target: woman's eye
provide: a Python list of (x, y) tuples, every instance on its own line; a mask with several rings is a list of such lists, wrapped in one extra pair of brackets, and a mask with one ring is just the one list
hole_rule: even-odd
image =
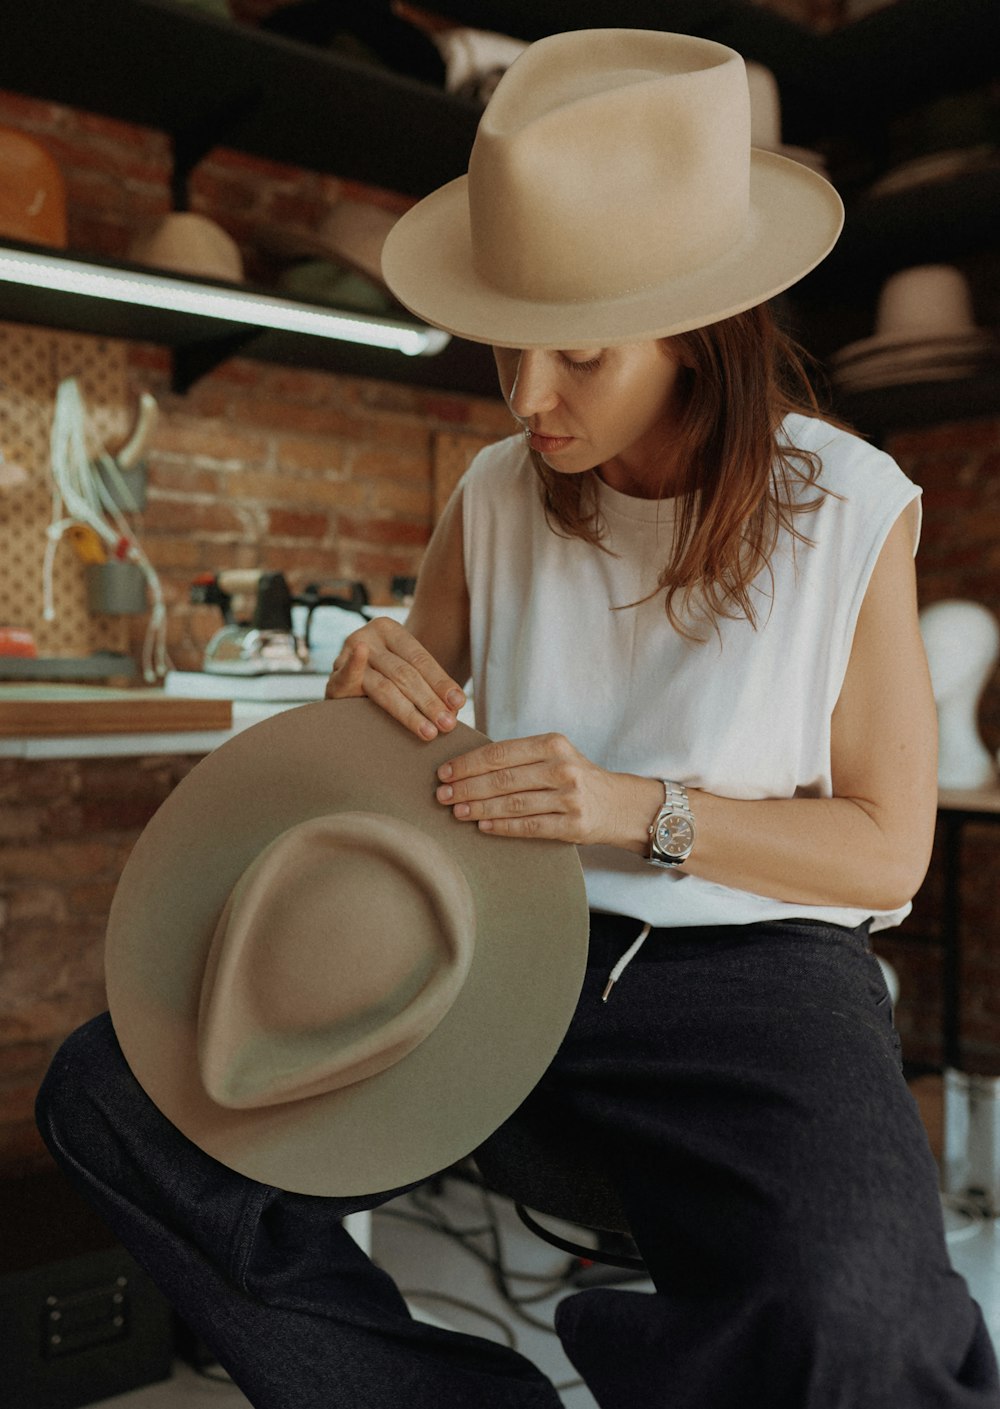
[(566, 358), (567, 365), (574, 371), (579, 372), (588, 372), (596, 370), (601, 364), (600, 356), (581, 361)]

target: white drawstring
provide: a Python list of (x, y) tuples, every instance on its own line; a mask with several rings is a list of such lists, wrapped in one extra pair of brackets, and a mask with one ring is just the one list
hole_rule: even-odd
[(602, 1002), (606, 1002), (612, 989), (628, 965), (637, 953), (650, 933), (651, 923), (645, 923), (637, 938), (621, 957), (610, 972), (607, 983), (602, 995)]

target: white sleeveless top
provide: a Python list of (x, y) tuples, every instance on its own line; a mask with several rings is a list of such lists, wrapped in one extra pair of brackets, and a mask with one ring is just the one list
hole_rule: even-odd
[[(631, 498), (597, 481), (608, 552), (551, 531), (542, 507), (536, 478), (521, 435), (489, 447), (477, 456), (463, 480), (464, 554), (471, 609), (472, 680), (477, 727), (496, 740), (559, 730), (592, 761), (610, 770), (681, 781), (691, 787), (738, 799), (831, 797), (830, 723), (847, 667), (858, 613), (879, 553), (893, 524), (910, 504), (915, 548), (920, 526), (919, 491), (888, 456), (820, 420), (797, 415), (788, 417), (782, 431), (789, 443), (821, 455), (821, 485), (843, 497), (822, 496), (816, 513), (797, 515), (796, 525), (816, 546), (781, 538), (773, 558), (774, 597), (766, 573), (758, 579), (761, 606), (757, 631), (745, 620), (721, 620), (701, 644), (688, 641), (669, 625), (661, 592), (637, 607), (626, 606), (652, 592), (671, 548), (675, 501)], [(732, 925), (799, 915), (855, 926), (873, 915), (873, 931), (899, 923), (911, 906), (890, 912), (792, 904), (652, 866), (631, 852), (597, 845), (580, 849), (591, 909), (628, 915), (655, 926)], [(803, 499), (817, 498), (816, 486), (803, 488)]]

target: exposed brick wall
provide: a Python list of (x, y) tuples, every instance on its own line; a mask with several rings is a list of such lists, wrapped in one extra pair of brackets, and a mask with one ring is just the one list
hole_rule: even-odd
[[(1000, 417), (937, 426), (894, 435), (885, 446), (924, 493), (924, 523), (917, 565), (921, 607), (948, 598), (972, 600), (988, 607), (1000, 618)], [(962, 1037), (965, 1062), (971, 1069), (1000, 1069), (1000, 823), (972, 822), (965, 827), (962, 852), (962, 915), (963, 943)], [(902, 999), (897, 1017), (907, 1057), (917, 1062), (940, 1060), (941, 986), (941, 952), (934, 942), (941, 932), (943, 847), (939, 836), (930, 872), (910, 916), (897, 932), (878, 939), (877, 949), (900, 970)], [(1000, 749), (1000, 670), (987, 683), (979, 710), (980, 733), (992, 753)]]
[[(178, 667), (195, 667), (207, 636), (220, 624), (215, 612), (187, 607), (187, 586), (194, 573), (216, 568), (257, 566), (286, 572), (294, 591), (310, 580), (343, 576), (363, 580), (374, 602), (387, 602), (392, 575), (414, 575), (431, 529), (432, 464), (436, 432), (461, 430), (489, 439), (508, 434), (512, 423), (500, 400), (449, 394), (233, 359), (181, 397), (170, 392), (170, 354), (155, 346), (128, 345), (134, 393), (152, 390), (163, 412), (151, 459), (148, 508), (136, 519), (136, 531), (162, 579), (169, 612), (169, 648)], [(0, 91), (0, 123), (36, 136), (55, 156), (66, 180), (70, 247), (80, 251), (124, 258), (134, 237), (170, 210), (171, 144), (164, 135), (69, 108)], [(405, 198), (217, 148), (197, 169), (190, 187), (191, 207), (212, 217), (239, 242), (247, 276), (268, 284), (280, 265), (271, 253), (276, 231), (286, 242), (309, 234), (344, 195), (403, 210)]]
[[(169, 354), (154, 345), (128, 344), (133, 400), (145, 389), (156, 395), (162, 414), (150, 458), (147, 508), (135, 521), (139, 537), (160, 577), (168, 607), (168, 649), (177, 668), (197, 668), (206, 639), (220, 624), (216, 610), (189, 606), (188, 583), (201, 570), (254, 566), (284, 571), (294, 590), (315, 579), (342, 577), (363, 580), (374, 602), (387, 602), (392, 575), (415, 575), (431, 529), (434, 440), (440, 431), (490, 439), (508, 434), (512, 424), (502, 402), (238, 360), (229, 361), (182, 396), (171, 392)], [(196, 759), (154, 757), (63, 762), (0, 762), (0, 1174), (16, 1174), (45, 1160), (31, 1116), (35, 1090), (57, 1044), (67, 1032), (104, 1006), (101, 957), (108, 906), (124, 862), (143, 825)], [(34, 134), (53, 152), (67, 180), (70, 247), (112, 257), (125, 256), (133, 236), (170, 209), (170, 145), (164, 136), (55, 105), (0, 92), (0, 123)], [(248, 277), (267, 282), (275, 270), (258, 240), (262, 227), (307, 233), (343, 193), (395, 208), (406, 204), (389, 193), (343, 187), (333, 178), (280, 167), (235, 153), (215, 152), (197, 169), (190, 205), (219, 221), (240, 244)]]
[[(153, 390), (163, 413), (150, 464), (149, 501), (139, 525), (142, 540), (162, 578), (170, 612), (169, 648), (177, 666), (194, 667), (218, 617), (186, 602), (192, 575), (211, 568), (258, 565), (285, 571), (295, 587), (313, 578), (344, 576), (365, 580), (375, 600), (386, 601), (390, 576), (416, 572), (430, 528), (434, 435), (459, 430), (488, 437), (505, 434), (509, 423), (501, 403), (232, 360), (181, 397), (169, 390), (169, 361), (162, 349), (136, 344), (129, 349), (133, 391)], [(0, 764), (0, 1173), (17, 1173), (43, 1158), (30, 1111), (38, 1081), (60, 1037), (103, 1005), (101, 950), (108, 903), (125, 860), (145, 821), (196, 760), (188, 757)], [(919, 569), (922, 603), (964, 595), (1000, 611), (1000, 418), (896, 436), (888, 448), (925, 490), (925, 531)], [(39, 135), (60, 162), (68, 182), (70, 243), (80, 250), (122, 257), (134, 235), (169, 209), (170, 145), (163, 135), (0, 92), (0, 122)], [(240, 244), (248, 276), (267, 282), (275, 266), (258, 239), (263, 226), (307, 233), (344, 190), (336, 180), (219, 150), (202, 163), (192, 184), (191, 204), (222, 223)], [(970, 1054), (986, 1062), (1000, 1058), (1000, 954), (992, 940), (1000, 931), (1000, 828), (977, 824), (967, 829), (965, 907), (968, 935), (964, 1014)], [(942, 900), (939, 851), (926, 885), (902, 931), (877, 942), (901, 973), (903, 998), (898, 1017), (907, 1056), (925, 1061), (938, 1057), (940, 961), (934, 946)], [(980, 725), (990, 748), (1000, 747), (1000, 682), (994, 679), (984, 699)], [(388, 192), (363, 193), (394, 210), (405, 204)], [(823, 24), (838, 7), (817, 2), (810, 15)]]
[(190, 756), (31, 762), (0, 759), (0, 1093), (0, 1176), (20, 1173), (47, 1161), (32, 1119), (34, 1096), (54, 1049), (67, 1032), (104, 1008), (103, 941), (110, 901), (131, 847), (150, 816), (197, 760)]
[(253, 566), (284, 572), (295, 591), (310, 581), (342, 577), (364, 582), (373, 602), (388, 603), (393, 575), (415, 576), (432, 526), (432, 476), (435, 435), (458, 430), (490, 440), (508, 434), (513, 424), (502, 402), (325, 374), (279, 368), (242, 359), (225, 364), (182, 397), (170, 393), (168, 354), (142, 344), (130, 349), (135, 390), (152, 389), (163, 412), (150, 462), (147, 508), (135, 519), (140, 538), (160, 576), (168, 611), (168, 649), (177, 668), (198, 668), (205, 642), (221, 621), (215, 609), (188, 605), (188, 584), (198, 571)]

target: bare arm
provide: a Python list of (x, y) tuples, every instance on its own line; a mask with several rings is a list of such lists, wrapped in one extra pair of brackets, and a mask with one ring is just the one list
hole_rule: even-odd
[(457, 712), (466, 701), (463, 686), (469, 675), (469, 604), (464, 569), (461, 488), (451, 497), (435, 529), (421, 566), (413, 605), (404, 626), (389, 617), (376, 618), (349, 636), (335, 663), (325, 691), (328, 698), (339, 698), (366, 695), (419, 737), (430, 739), (455, 727)]
[(931, 685), (918, 624), (915, 576), (908, 525), (902, 517), (891, 531), (876, 566), (859, 616), (846, 678), (832, 719), (832, 798), (738, 803), (701, 793), (693, 794), (692, 807), (699, 821), (698, 844), (690, 869), (706, 878), (793, 902), (893, 909), (909, 900), (922, 882), (929, 861), (936, 813), (936, 720)]
[[(893, 910), (911, 898), (924, 876), (929, 859), (936, 811), (936, 723), (930, 680), (919, 631), (911, 533), (906, 514), (894, 526), (882, 550), (861, 609), (844, 684), (832, 720), (833, 798), (823, 799), (734, 800), (699, 791), (689, 793), (698, 833), (695, 849), (684, 869), (714, 882), (795, 903)], [(460, 807), (456, 814), (497, 835), (553, 836), (583, 844), (609, 844), (646, 854), (649, 824), (663, 799), (658, 780), (606, 771), (589, 762), (560, 734), (491, 745), (454, 761), (438, 795), (441, 802)]]

